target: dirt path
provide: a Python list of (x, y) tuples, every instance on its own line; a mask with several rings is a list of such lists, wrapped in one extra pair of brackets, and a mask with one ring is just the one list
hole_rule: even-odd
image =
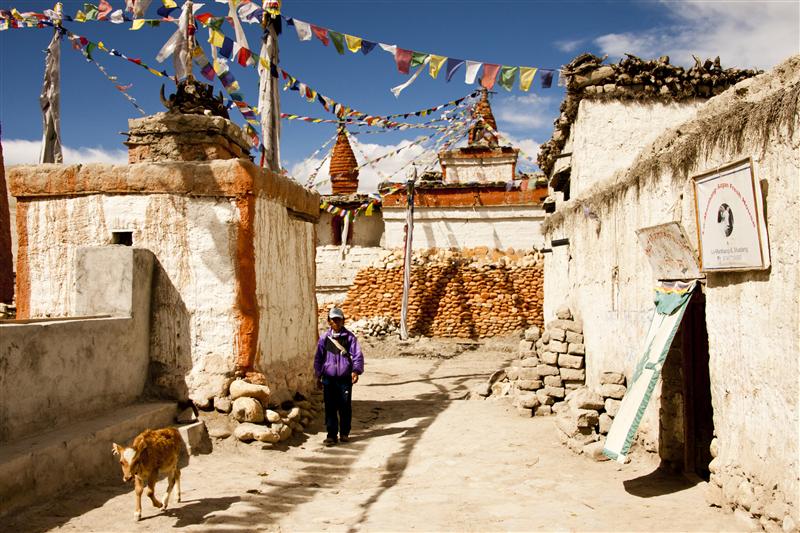
[(450, 359), (374, 358), (368, 360), (367, 372), (354, 392), (353, 442), (328, 449), (320, 445), (325, 433), (319, 420), (308, 435), (297, 437), (292, 446), (262, 451), (261, 446), (224, 442), (210, 455), (195, 457), (183, 473), (183, 501), (160, 513), (143, 500), (143, 520), (133, 522), (133, 488), (118, 483), (92, 487), (28, 510), (0, 526), (4, 531), (164, 531), (178, 528), (193, 531), (526, 531), (538, 530), (619, 531), (737, 531), (743, 528), (733, 517), (705, 506), (701, 486), (657, 476), (653, 462), (645, 456), (624, 467), (611, 462), (597, 463), (574, 455), (558, 443), (552, 418), (521, 419), (504, 401), (459, 401), (470, 386), (484, 379), (511, 354), (482, 350), (465, 352)]

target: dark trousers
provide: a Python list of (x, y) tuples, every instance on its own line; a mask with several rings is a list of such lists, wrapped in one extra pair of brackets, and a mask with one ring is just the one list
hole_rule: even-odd
[(351, 403), (352, 383), (350, 375), (339, 378), (326, 377), (326, 382), (323, 386), (323, 393), (325, 409), (325, 419), (328, 438), (337, 439), (339, 435), (348, 436), (350, 432), (352, 414)]

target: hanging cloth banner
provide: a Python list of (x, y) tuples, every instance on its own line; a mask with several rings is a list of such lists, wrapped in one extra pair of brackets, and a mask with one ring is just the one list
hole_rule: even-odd
[(661, 371), (669, 349), (682, 319), (696, 283), (697, 282), (660, 282), (655, 291), (655, 301), (656, 307), (644, 343), (644, 352), (636, 367), (630, 384), (607, 436), (603, 452), (606, 456), (619, 462), (624, 463), (652, 394), (661, 376)]
[(467, 59), (466, 64), (465, 83), (470, 85), (474, 84), (482, 63), (468, 60)]
[(43, 136), (39, 163), (62, 163), (63, 159), (60, 132), (60, 44), (62, 32), (60, 27), (56, 27), (50, 43), (46, 51), (45, 71), (42, 91), (39, 98), (43, 119)]
[(499, 83), (506, 91), (512, 91), (519, 67), (513, 67), (503, 66), (500, 71), (500, 76)]
[(520, 67), (520, 81), (519, 86), (521, 90), (527, 92), (530, 88), (532, 84), (533, 80), (538, 69), (531, 67)]
[(465, 64), (464, 60), (452, 58), (448, 58), (446, 64), (446, 81), (450, 82), (455, 73), (461, 66)]
[(488, 64), (484, 64), (483, 75), (481, 79), (481, 85), (486, 89), (490, 90), (494, 87), (497, 74), (500, 68), (500, 65)]
[(430, 76), (434, 79), (436, 79), (441, 68), (447, 58), (443, 56), (431, 55), (430, 58), (430, 66), (429, 70)]

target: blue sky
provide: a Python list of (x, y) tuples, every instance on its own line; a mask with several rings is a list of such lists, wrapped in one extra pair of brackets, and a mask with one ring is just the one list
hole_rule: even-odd
[[(648, 57), (669, 54), (675, 63), (690, 64), (692, 52), (703, 57), (721, 55), (724, 66), (769, 68), (798, 50), (798, 2), (579, 1), (429, 0), (382, 1), (376, 0), (284, 0), (283, 13), (330, 29), (405, 48), (447, 56), (501, 64), (557, 68), (581, 52), (608, 53), (612, 62), (626, 51)], [(332, 45), (326, 48), (317, 39), (300, 43), (293, 28), (286, 26), (280, 40), (280, 66), (312, 87), (342, 103), (374, 115), (414, 111), (463, 96), (471, 91), (460, 73), (449, 83), (423, 75), (397, 99), (388, 90), (408, 79), (397, 71), (391, 56), (377, 48), (369, 55), (353, 54), (338, 55)], [(127, 119), (139, 114), (99, 71), (66, 43), (62, 48), (62, 137), (68, 161), (125, 160), (122, 131), (127, 129)], [(7, 165), (34, 160), (42, 128), (38, 100), (43, 71), (43, 54), (52, 33), (50, 29), (23, 29), (0, 32), (0, 114)], [(500, 130), (534, 156), (538, 144), (549, 138), (563, 94), (562, 88), (541, 89), (537, 82), (530, 92), (497, 90), (492, 103)], [(64, 24), (72, 31), (136, 57), (160, 69), (154, 56), (175, 28), (167, 26), (130, 31), (127, 25), (89, 22)], [(284, 121), (281, 148), (284, 166), (300, 176), (319, 161), (302, 162), (334, 133), (334, 126)], [(129, 92), (149, 114), (163, 110), (157, 94), (161, 83), (172, 83), (124, 61), (98, 52), (95, 57), (123, 83), (134, 83)], [(365, 137), (359, 149), (368, 157), (382, 154), (417, 135), (405, 132)], [(294, 92), (281, 92), (283, 112), (331, 118), (318, 103), (309, 104)], [(230, 66), (251, 105), (256, 103), (257, 81), (256, 70)], [(0, 8), (39, 11), (52, 7), (52, 2), (0, 0)], [(258, 27), (245, 25), (251, 49), (258, 49)], [(208, 1), (203, 10), (219, 14), (227, 11), (225, 5)], [(73, 14), (84, 3), (71, 0), (64, 2), (66, 13)], [(405, 160), (385, 161), (384, 172), (390, 172)], [(376, 177), (365, 170), (363, 188), (370, 188)], [(160, 1), (155, 0), (147, 15), (153, 18)], [(123, 0), (110, 0), (115, 9), (123, 7)], [(234, 111), (231, 117), (241, 124), (241, 117)], [(162, 67), (173, 71), (169, 59)], [(225, 26), (225, 33), (233, 36), (232, 28)]]

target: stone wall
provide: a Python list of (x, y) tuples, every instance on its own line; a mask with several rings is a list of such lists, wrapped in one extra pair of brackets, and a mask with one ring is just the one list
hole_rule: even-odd
[[(752, 155), (764, 198), (772, 266), (766, 271), (707, 274), (705, 315), (708, 337), (714, 432), (708, 501), (751, 514), (767, 529), (783, 522), (793, 527), (800, 522), (795, 498), (800, 490), (800, 451), (796, 431), (800, 414), (798, 380), (800, 359), (797, 288), (800, 284), (800, 245), (795, 235), (800, 224), (800, 166), (798, 104), (800, 97), (800, 56), (795, 56), (769, 73), (741, 82), (698, 109), (696, 118), (669, 131), (657, 139), (630, 168), (563, 205), (544, 224), (549, 237), (569, 237), (569, 248), (558, 255), (549, 253), (545, 261), (545, 307), (560, 305), (566, 294), (571, 308), (583, 321), (587, 358), (587, 385), (596, 391), (604, 371), (622, 369), (630, 377), (641, 352), (643, 339), (653, 311), (654, 275), (636, 240), (636, 229), (679, 220), (696, 249), (696, 227), (691, 176)], [(652, 451), (658, 451), (660, 390), (657, 386), (639, 431)]]
[[(412, 268), (412, 286), (409, 295), (409, 332), (414, 335), (476, 338), (500, 335), (520, 330), (532, 325), (542, 326), (542, 257), (532, 251), (524, 254), (493, 252), (481, 249), (457, 252), (431, 250), (415, 253)], [(348, 318), (356, 319), (383, 316), (399, 319), (401, 309), (403, 276), (401, 251), (385, 253), (380, 266), (365, 269), (359, 272), (343, 306)]]
[(77, 311), (75, 319), (45, 319), (0, 322), (0, 443), (16, 440), (43, 430), (58, 428), (131, 403), (141, 396), (148, 374), (151, 279), (154, 261), (151, 253), (145, 250), (114, 246), (99, 248), (78, 248), (71, 267), (75, 272), (71, 301)]

